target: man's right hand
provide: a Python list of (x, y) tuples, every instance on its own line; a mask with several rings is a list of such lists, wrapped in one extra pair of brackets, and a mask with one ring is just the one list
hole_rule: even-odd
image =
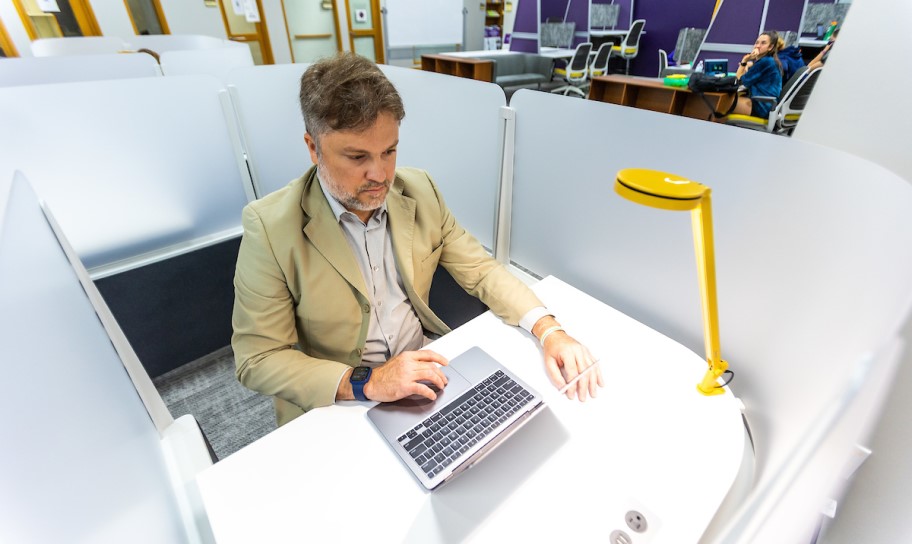
[(447, 378), (437, 365), (447, 365), (448, 361), (445, 357), (431, 350), (420, 350), (404, 352), (392, 358), (381, 366), (374, 369), (369, 380), (364, 387), (364, 394), (368, 399), (381, 402), (391, 402), (416, 394), (431, 400), (436, 400), (436, 394), (429, 386), (421, 382), (429, 382), (441, 390), (446, 386)]

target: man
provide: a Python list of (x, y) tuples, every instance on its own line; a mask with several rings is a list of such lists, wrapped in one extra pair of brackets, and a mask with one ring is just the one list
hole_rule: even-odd
[[(415, 394), (433, 399), (437, 396), (429, 384), (443, 389), (447, 379), (437, 366), (448, 364), (444, 356), (423, 348), (428, 341), (424, 332), (440, 336), (450, 330), (427, 305), (431, 282), (438, 264), (444, 266), (461, 286), (480, 299), (510, 325), (521, 324), (541, 341), (549, 379), (560, 388), (595, 361), (587, 349), (567, 335), (529, 288), (488, 255), (478, 241), (456, 222), (428, 174), (420, 170), (395, 167), (399, 125), (405, 114), (398, 92), (374, 63), (356, 55), (344, 54), (314, 64), (302, 75), (300, 98), (306, 128), (305, 141), (315, 166), (285, 187), (247, 206), (243, 212), (244, 233), (237, 262), (232, 340), (240, 383), (274, 399), (279, 426), (313, 408), (344, 400), (394, 401)], [(602, 379), (597, 368), (568, 389), (568, 398), (594, 396)]]

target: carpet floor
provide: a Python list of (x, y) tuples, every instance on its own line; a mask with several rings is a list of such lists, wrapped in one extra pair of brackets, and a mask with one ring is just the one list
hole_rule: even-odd
[(276, 428), (272, 399), (245, 388), (235, 378), (234, 357), (230, 345), (219, 350), (168, 372), (154, 379), (154, 383), (174, 418), (190, 413), (195, 416), (218, 458), (222, 459), (270, 432)]

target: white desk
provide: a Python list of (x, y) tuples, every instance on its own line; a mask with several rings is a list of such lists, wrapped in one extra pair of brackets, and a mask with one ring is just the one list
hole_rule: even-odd
[(612, 29), (600, 30), (590, 29), (589, 34), (593, 37), (624, 37), (628, 34), (629, 30), (616, 29)]
[(814, 38), (799, 38), (798, 42), (799, 46), (817, 48), (821, 48), (827, 45), (828, 40), (822, 40)]
[(572, 58), (575, 53), (575, 49), (570, 49), (550, 47), (540, 47), (539, 55), (545, 57), (555, 59)]
[(633, 508), (646, 516), (649, 529), (634, 542), (667, 543), (696, 542), (721, 504), (741, 466), (746, 441), (738, 401), (731, 393), (705, 398), (695, 389), (707, 366), (701, 357), (666, 337), (551, 277), (533, 287), (565, 327), (601, 357), (606, 385), (596, 400), (582, 403), (558, 397), (545, 374), (537, 341), (519, 328), (508, 327), (488, 312), (433, 343), (432, 348), (451, 358), (474, 344), (484, 348), (545, 395), (548, 407), (478, 465), (434, 493), (428, 493), (415, 481), (364, 416), (371, 403), (348, 402), (311, 411), (204, 471), (197, 479), (218, 543), (303, 541), (426, 542), (473, 540), (491, 542), (573, 542), (606, 541), (614, 529), (627, 529), (623, 516)]

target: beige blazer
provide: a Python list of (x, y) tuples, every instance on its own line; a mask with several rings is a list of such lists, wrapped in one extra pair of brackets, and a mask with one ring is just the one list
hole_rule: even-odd
[[(273, 397), (279, 426), (311, 409), (332, 404), (340, 378), (347, 368), (361, 364), (372, 304), (354, 256), (317, 180), (314, 166), (304, 176), (244, 208), (242, 218), (244, 231), (236, 267), (232, 346), (235, 354), (238, 380), (248, 388)], [(429, 292), (436, 267), (441, 264), (465, 290), (477, 297), (512, 326), (529, 310), (542, 304), (529, 288), (487, 254), (479, 242), (457, 223), (427, 172), (399, 167), (387, 198), (388, 221), (397, 265), (408, 296), (425, 330), (442, 335), (450, 331), (428, 306)]]

